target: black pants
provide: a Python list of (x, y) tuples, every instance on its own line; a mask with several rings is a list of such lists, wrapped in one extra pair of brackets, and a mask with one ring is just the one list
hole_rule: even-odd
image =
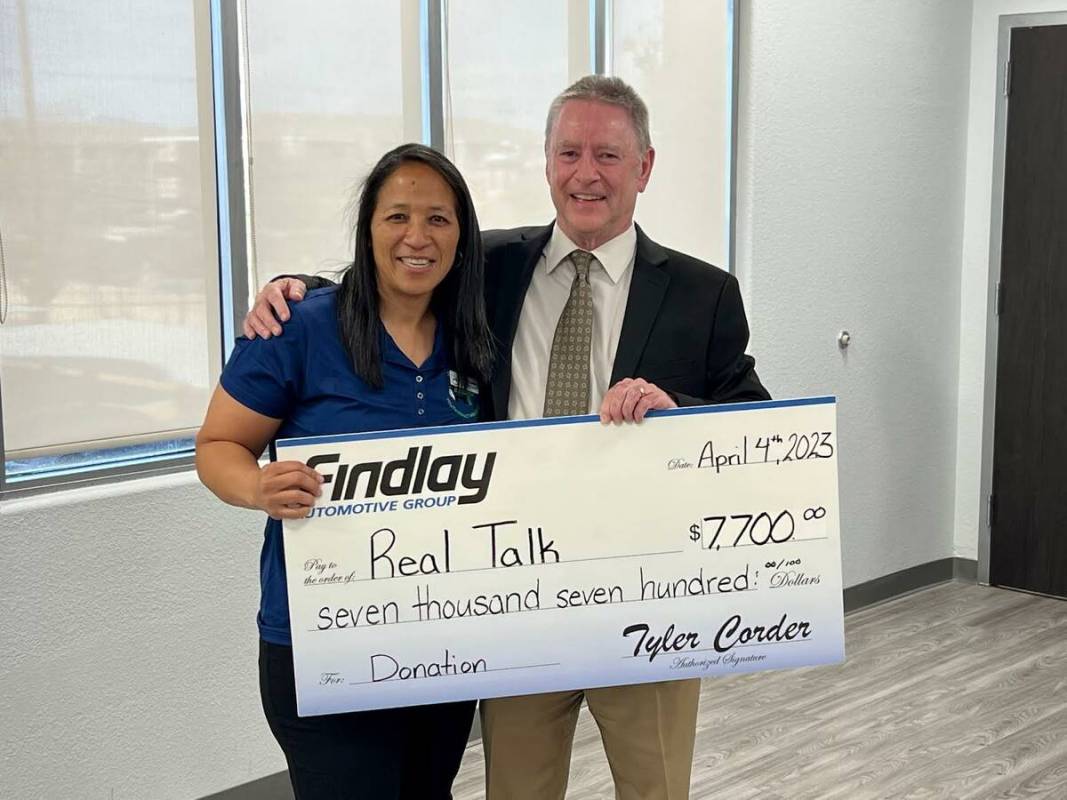
[(298, 718), (291, 648), (261, 641), (259, 662), (261, 697), (267, 721), (285, 755), (296, 800), (450, 800), (451, 790), (470, 733), (475, 705), (474, 701)]

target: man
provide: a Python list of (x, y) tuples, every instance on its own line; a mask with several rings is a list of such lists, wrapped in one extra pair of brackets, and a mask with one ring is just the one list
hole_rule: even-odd
[[(769, 398), (754, 372), (754, 361), (746, 355), (748, 328), (736, 279), (719, 269), (651, 241), (633, 222), (636, 200), (649, 181), (655, 156), (649, 137), (647, 108), (633, 89), (617, 78), (586, 76), (564, 91), (551, 105), (546, 126), (546, 174), (557, 217), (552, 225), (484, 233), (490, 323), (501, 350), (488, 401), (489, 418), (512, 419), (599, 412), (602, 422), (640, 422), (649, 410)], [(551, 800), (565, 795), (573, 736), (582, 699), (599, 726), (619, 800), (677, 800), (688, 797), (700, 680), (686, 680), (485, 700), (481, 705), (488, 800)], [(303, 297), (304, 282), (286, 278), (265, 288), (244, 324), (247, 336), (281, 331), (271, 309), (287, 319), (286, 297)], [(565, 352), (580, 354), (568, 362)]]

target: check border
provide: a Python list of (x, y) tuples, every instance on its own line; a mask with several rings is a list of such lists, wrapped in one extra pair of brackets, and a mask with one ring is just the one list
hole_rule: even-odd
[[(453, 433), (463, 433), (508, 428), (540, 427), (556, 425), (582, 424), (600, 420), (597, 414), (586, 414), (545, 418), (483, 422), (464, 424), (387, 430), (348, 434), (288, 438), (276, 440), (275, 447), (282, 447), (385, 439), (420, 435), (431, 436)], [(648, 412), (647, 416), (684, 416), (689, 415), (763, 410), (776, 408), (836, 404), (836, 396), (817, 396), (817, 397), (694, 406)]]

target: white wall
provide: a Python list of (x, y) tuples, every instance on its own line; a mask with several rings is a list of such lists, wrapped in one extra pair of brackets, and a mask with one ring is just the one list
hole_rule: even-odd
[[(969, 0), (867, 0), (845, 3), (816, 0), (755, 0), (744, 10), (741, 37), (738, 270), (746, 295), (761, 375), (777, 397), (831, 392), (840, 398), (842, 522), (847, 586), (952, 554), (960, 342), (960, 268), (971, 7)], [(259, 711), (255, 661), (260, 514), (225, 508), (186, 475), (5, 503), (0, 512), (0, 598), (7, 613), (0, 629), (0, 697), (5, 715), (0, 737), (0, 795), (17, 797), (188, 800), (285, 768)], [(856, 342), (844, 357), (834, 341), (842, 326), (851, 329)]]
[[(742, 7), (737, 272), (744, 288), (758, 370), (774, 396), (833, 393), (839, 397), (840, 465), (844, 575), (847, 586), (953, 554), (961, 232), (971, 8), (970, 0), (854, 0), (753, 0)], [(852, 332), (853, 345), (842, 355), (835, 342), (840, 328)]]
[(5, 610), (0, 632), (0, 797), (51, 800), (190, 800), (282, 770), (285, 764), (261, 715), (257, 685), (258, 550), (261, 540), (262, 514), (224, 507), (188, 474), (6, 502), (0, 508), (0, 607)]
[(959, 388), (957, 443), (959, 457), (956, 476), (955, 555), (977, 559), (980, 526), (985, 525), (983, 498), (981, 494), (982, 431), (986, 381), (995, 382), (995, 375), (985, 375), (987, 317), (990, 312), (990, 236), (991, 230), (995, 105), (996, 99), (998, 28), (1000, 15), (1060, 11), (1067, 11), (1067, 0), (975, 0), (971, 34), (971, 68), (961, 290)]

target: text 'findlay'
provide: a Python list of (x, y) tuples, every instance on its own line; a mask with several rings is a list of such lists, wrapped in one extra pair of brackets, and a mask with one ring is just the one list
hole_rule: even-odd
[[(447, 455), (432, 457), (432, 446), (410, 447), (405, 458), (387, 462), (375, 461), (352, 464), (339, 464), (340, 453), (319, 454), (309, 459), (306, 465), (323, 473), (324, 485), (333, 483), (330, 501), (353, 500), (360, 488), (360, 479), (364, 478), (362, 496), (369, 499), (379, 494), (390, 496), (416, 495), (426, 491), (437, 493), (454, 492), (461, 487), (472, 492), (459, 496), (458, 503), (463, 504), (480, 502), (487, 496), (497, 452), (486, 452), (479, 472), (477, 453)], [(335, 473), (323, 471), (323, 465), (338, 464)]]

